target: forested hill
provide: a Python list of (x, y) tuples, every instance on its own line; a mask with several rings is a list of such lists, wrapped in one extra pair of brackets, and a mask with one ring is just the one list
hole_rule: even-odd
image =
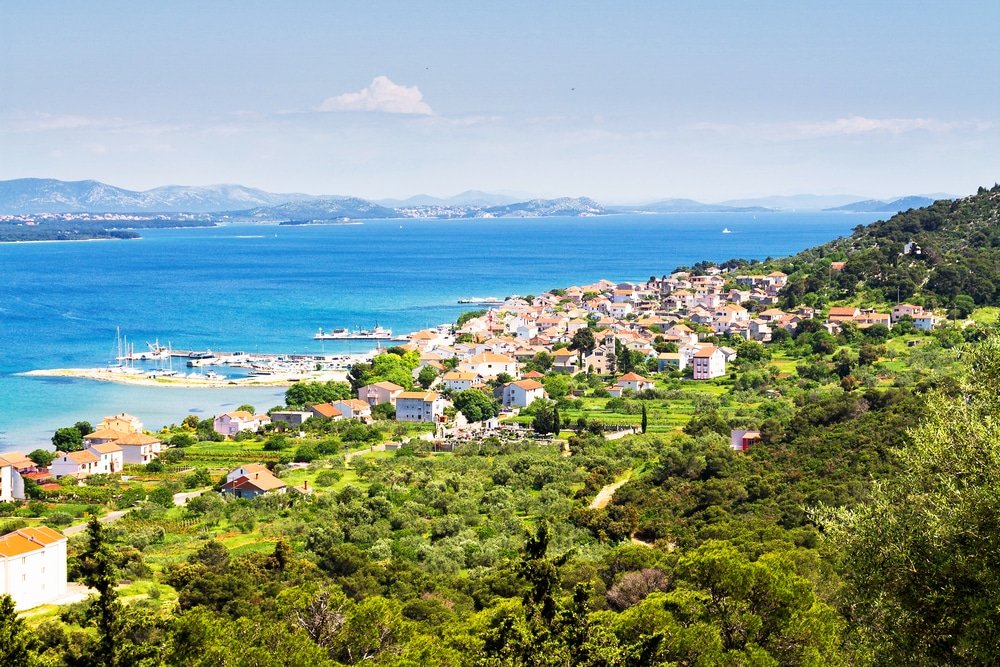
[[(803, 252), (778, 263), (790, 277), (786, 295), (793, 301), (810, 292), (825, 294), (835, 300), (860, 298), (871, 301), (915, 300), (926, 306), (951, 306), (967, 301), (966, 296), (979, 305), (1000, 305), (1000, 185), (991, 189), (981, 188), (975, 195), (955, 200), (940, 200), (929, 206), (898, 213), (887, 220), (856, 228), (852, 235)], [(842, 268), (834, 262), (845, 262)]]

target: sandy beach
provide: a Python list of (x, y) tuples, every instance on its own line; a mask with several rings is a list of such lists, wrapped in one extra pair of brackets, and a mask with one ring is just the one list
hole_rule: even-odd
[(342, 370), (324, 371), (315, 371), (304, 373), (276, 373), (271, 375), (230, 378), (220, 380), (193, 378), (178, 376), (151, 378), (142, 373), (131, 373), (109, 370), (105, 368), (64, 368), (27, 371), (20, 374), (25, 376), (75, 378), (137, 386), (191, 388), (275, 387), (285, 387), (301, 381), (323, 382), (330, 381), (346, 381), (347, 372)]

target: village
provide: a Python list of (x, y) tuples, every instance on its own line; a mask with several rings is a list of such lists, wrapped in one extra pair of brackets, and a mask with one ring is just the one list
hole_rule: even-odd
[[(529, 298), (510, 298), (498, 306), (464, 315), (457, 325), (414, 332), (403, 344), (382, 354), (407, 354), (420, 359), (411, 370), (412, 387), (383, 379), (355, 387), (353, 396), (260, 413), (243, 408), (214, 416), (209, 424), (214, 439), (237, 444), (253, 433), (304, 437), (307, 423), (352, 421), (365, 425), (387, 420), (420, 428), (412, 438), (429, 442), (435, 451), (452, 451), (456, 442), (530, 428), (519, 413), (530, 411), (535, 403), (565, 396), (551, 396), (545, 386), (551, 377), (583, 375), (595, 379), (593, 393), (607, 398), (640, 397), (656, 389), (656, 376), (698, 383), (725, 377), (741, 339), (766, 345), (786, 337), (808, 320), (834, 336), (846, 328), (891, 327), (906, 318), (916, 331), (932, 331), (941, 318), (919, 306), (902, 303), (885, 313), (854, 307), (832, 307), (823, 312), (802, 305), (788, 313), (776, 307), (787, 277), (778, 270), (765, 275), (736, 275), (710, 266), (701, 276), (680, 272), (641, 283), (597, 283), (554, 290)], [(102, 475), (128, 480), (135, 472), (154, 469), (171, 447), (170, 433), (147, 431), (139, 418), (124, 412), (105, 417), (70, 451), (58, 451), (41, 461), (17, 451), (0, 453), (0, 501), (23, 502), (47, 492), (58, 493)], [(20, 610), (59, 600), (67, 591), (67, 538), (53, 526), (40, 524), (19, 528), (0, 537), (0, 594), (10, 593)], [(305, 477), (297, 482), (275, 475), (275, 462), (306, 466), (306, 464), (262, 455), (226, 468), (215, 490), (224, 496), (247, 501), (265, 495), (292, 493), (309, 496), (316, 490)], [(495, 401), (496, 412), (476, 421), (455, 408), (453, 398), (474, 389)], [(760, 432), (752, 428), (731, 429), (729, 440), (733, 451), (745, 451), (761, 438)], [(376, 443), (381, 453), (398, 449), (412, 435), (403, 430)], [(567, 421), (554, 426), (553, 434), (575, 427)], [(634, 425), (621, 435), (640, 430)]]

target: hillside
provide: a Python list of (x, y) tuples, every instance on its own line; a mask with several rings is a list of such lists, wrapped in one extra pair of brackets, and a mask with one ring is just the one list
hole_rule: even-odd
[(856, 201), (845, 205), (824, 209), (829, 211), (848, 212), (872, 212), (876, 213), (887, 212), (893, 213), (915, 208), (925, 207), (933, 204), (935, 200), (928, 197), (918, 196), (906, 196), (891, 201), (873, 200)]
[[(852, 299), (859, 297), (874, 301), (915, 300), (929, 306), (953, 306), (966, 295), (977, 305), (1000, 305), (1000, 185), (991, 189), (981, 188), (975, 195), (955, 200), (940, 200), (928, 206), (898, 213), (887, 220), (856, 228), (852, 235), (806, 251), (776, 263), (790, 276), (786, 296), (793, 301), (810, 292), (816, 292), (832, 299)], [(845, 262), (841, 270), (831, 267), (832, 262)]]
[(95, 180), (63, 181), (52, 179), (25, 178), (0, 182), (0, 214), (28, 214), (85, 212), (98, 213), (147, 213), (210, 212), (250, 208), (312, 198), (310, 195), (272, 193), (239, 185), (181, 186), (164, 186), (144, 191), (134, 191), (106, 184)]

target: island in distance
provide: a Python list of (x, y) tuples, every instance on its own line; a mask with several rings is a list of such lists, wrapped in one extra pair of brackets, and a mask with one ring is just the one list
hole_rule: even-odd
[[(732, 201), (716, 204), (676, 198), (635, 205), (607, 205), (586, 197), (519, 200), (506, 194), (470, 191), (445, 199), (420, 195), (404, 200), (372, 201), (356, 197), (335, 195), (319, 196), (300, 193), (272, 193), (239, 185), (183, 186), (163, 186), (144, 191), (128, 190), (94, 180), (64, 181), (53, 179), (28, 178), (0, 181), (0, 241), (136, 238), (138, 229), (242, 223), (320, 224), (340, 221), (401, 218), (438, 219), (585, 217), (630, 213), (724, 213), (775, 212), (785, 210), (825, 210), (849, 212), (894, 212), (933, 202), (929, 197), (907, 196), (888, 201), (854, 198), (848, 195), (828, 196), (805, 195)], [(794, 205), (812, 202), (812, 208)]]

